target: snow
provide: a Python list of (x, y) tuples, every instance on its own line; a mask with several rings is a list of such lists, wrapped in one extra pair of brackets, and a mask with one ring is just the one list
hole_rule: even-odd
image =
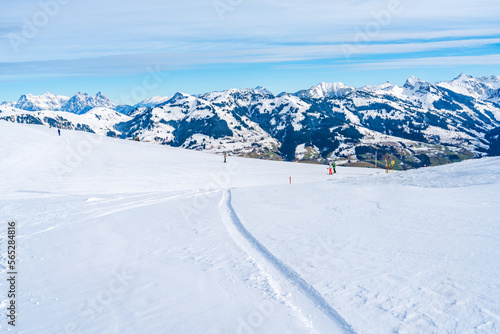
[(500, 77), (496, 76), (483, 77), (479, 78), (475, 78), (466, 74), (462, 74), (451, 81), (446, 81), (438, 83), (438, 85), (445, 88), (453, 91), (460, 94), (465, 95), (472, 96), (477, 99), (488, 100), (491, 96), (493, 91), (500, 89)]
[(395, 86), (389, 82), (386, 82), (386, 83), (379, 85), (368, 85), (360, 88), (360, 90), (370, 91), (373, 92), (377, 93), (384, 92), (392, 90)]
[[(165, 138), (174, 139), (174, 127), (164, 123), (172, 121), (181, 121), (188, 122), (194, 120), (202, 120), (216, 116), (226, 122), (233, 135), (217, 139), (196, 133), (188, 137), (181, 147), (217, 153), (249, 154), (255, 151), (255, 144), (264, 149), (273, 150), (280, 146), (280, 143), (261, 128), (257, 123), (250, 121), (247, 117), (243, 116), (237, 120), (232, 113), (225, 108), (213, 103), (197, 97), (181, 93), (177, 93), (172, 99), (158, 107), (152, 108), (152, 120), (153, 122), (151, 126), (140, 130), (139, 137), (142, 141), (159, 142), (165, 142)], [(225, 94), (225, 98), (229, 98), (228, 92), (218, 93), (210, 93), (210, 98), (217, 100), (219, 94)]]
[[(279, 114), (285, 117), (291, 114), (292, 118), (291, 123), (295, 131), (300, 131), (303, 126), (301, 123), (305, 118), (305, 115), (309, 109), (310, 109), (311, 105), (303, 101), (299, 98), (295, 96), (289, 95), (285, 95), (276, 99), (276, 104), (283, 107)], [(282, 122), (281, 126), (284, 126), (285, 122)]]
[(268, 96), (273, 96), (272, 92), (261, 86), (251, 89), (248, 88), (244, 89), (239, 89), (233, 88), (228, 90), (220, 91), (216, 91), (200, 95), (199, 97), (205, 100), (209, 101), (213, 103), (236, 103), (241, 106), (248, 106), (252, 99), (252, 95), (258, 95), (262, 98)]
[(163, 119), (167, 121), (177, 121), (186, 118), (186, 114), (184, 112), (184, 108), (178, 106), (174, 106), (172, 107), (167, 108), (157, 107), (152, 110), (152, 112), (153, 116), (159, 119)]
[[(292, 94), (282, 93), (275, 96), (263, 87), (251, 89), (232, 89), (195, 96), (177, 92), (172, 98), (158, 96), (142, 101), (135, 110), (130, 106), (118, 106), (99, 93), (94, 97), (87, 94), (78, 93), (70, 99), (48, 93), (40, 97), (25, 95), (31, 102), (22, 105), (28, 112), (14, 107), (15, 103), (4, 103), (0, 105), (0, 118), (16, 122), (42, 123), (115, 136), (139, 137), (143, 141), (165, 143), (166, 139), (189, 149), (206, 150), (206, 141), (219, 145), (213, 148), (216, 153), (229, 152), (236, 154), (277, 158), (280, 153), (277, 149), (286, 136), (285, 131), (290, 124), (296, 132), (307, 133), (315, 130), (310, 124), (322, 124), (332, 117), (341, 116), (338, 120), (362, 128), (368, 127), (394, 135), (401, 130), (408, 135), (423, 130), (428, 139), (435, 135), (443, 139), (439, 144), (452, 144), (454, 151), (465, 148), (477, 156), (484, 155), (489, 148), (485, 135), (498, 126), (500, 119), (500, 110), (494, 102), (500, 98), (500, 78), (495, 76), (479, 78), (463, 75), (447, 83), (433, 84), (411, 76), (404, 86), (400, 87), (387, 83), (377, 86), (367, 86), (357, 89), (338, 83), (322, 83), (315, 87)], [(449, 87), (459, 92), (463, 87), (470, 96), (484, 95), (484, 100), (470, 101), (470, 98), (460, 98), (442, 87)], [(337, 135), (336, 139), (348, 142), (335, 152), (352, 152), (356, 143), (349, 138)], [(201, 131), (207, 136), (227, 136), (219, 140), (194, 136), (186, 142), (186, 136), (200, 132), (205, 121), (212, 128)], [(232, 132), (225, 130), (222, 134), (214, 124), (224, 124), (224, 121)], [(122, 123), (132, 119), (119, 116), (113, 109), (134, 118), (131, 123)], [(428, 128), (428, 123), (445, 127), (441, 131)], [(83, 117), (74, 117), (63, 112), (69, 110)], [(46, 110), (49, 102), (54, 104), (52, 110)], [(67, 102), (57, 102), (57, 98), (64, 98)], [(321, 100), (311, 102), (313, 97)]]
[(323, 82), (315, 86), (311, 87), (309, 90), (301, 92), (298, 94), (308, 98), (319, 99), (329, 97), (340, 97), (344, 96), (353, 91), (355, 91), (355, 88), (346, 86), (345, 84), (340, 82), (336, 82), (330, 83)]
[(45, 93), (45, 94), (37, 96), (38, 95), (26, 94), (22, 95), (17, 102), (6, 103), (5, 105), (28, 111), (65, 111), (77, 114), (82, 114), (93, 108), (102, 107), (113, 109), (117, 106), (100, 92), (97, 93), (95, 97), (89, 96), (88, 94), (79, 92), (70, 98), (65, 96), (55, 95), (49, 92)]
[(5, 106), (0, 106), (0, 119), (7, 119), (14, 118), (17, 116), (29, 115), (37, 118), (41, 122), (46, 125), (50, 125), (49, 120), (69, 121), (73, 126), (82, 125), (86, 125), (95, 133), (104, 135), (111, 131), (118, 133), (120, 132), (113, 128), (118, 123), (131, 120), (131, 117), (122, 114), (112, 109), (102, 107), (94, 108), (83, 114), (75, 114), (71, 112), (46, 110), (38, 111), (27, 111), (3, 105)]
[[(2, 253), (1, 276), (5, 278), (6, 222), (12, 219), (18, 223), (19, 318), (15, 329), (7, 325), (5, 312), (0, 320), (0, 331), (16, 333), (398, 333), (494, 333), (500, 331), (500, 262), (500, 227), (498, 219), (500, 212), (500, 158), (487, 158), (438, 167), (386, 174), (380, 170), (338, 167), (335, 176), (328, 175), (325, 166), (246, 159), (230, 157), (225, 165), (221, 156), (151, 144), (109, 138), (83, 132), (63, 131), (62, 137), (47, 127), (0, 122), (0, 176), (0, 210)], [(0, 281), (1, 308), (7, 304), (5, 280)]]
[(315, 146), (307, 146), (307, 148), (305, 143), (297, 146), (295, 150), (295, 158), (298, 160), (318, 160), (320, 157), (319, 152), (319, 148)]
[(165, 96), (153, 96), (155, 97), (148, 98), (138, 103), (134, 106), (134, 108), (145, 107), (153, 107), (159, 104), (167, 102), (170, 98), (171, 97)]
[(111, 109), (115, 108), (116, 104), (111, 101), (100, 92), (98, 92), (94, 98), (86, 93), (81, 93), (79, 92), (69, 99), (68, 102), (64, 105), (62, 110), (70, 112), (77, 114), (85, 114), (88, 110), (99, 107), (103, 107)]
[(414, 87), (425, 83), (424, 81), (419, 78), (414, 76), (410, 76), (407, 80), (405, 84), (405, 86), (412, 86)]
[(11, 103), (10, 105), (20, 109), (32, 110), (36, 111), (41, 110), (61, 110), (64, 104), (68, 103), (69, 97), (55, 95), (49, 92), (45, 93), (45, 94), (38, 96), (30, 94), (26, 94), (21, 96), (17, 103)]
[(111, 129), (118, 123), (125, 122), (131, 120), (131, 117), (122, 114), (112, 109), (100, 107), (94, 108), (79, 117), (70, 113), (65, 113), (65, 116), (69, 116), (70, 119), (74, 122), (81, 122), (90, 126), (96, 133), (100, 134), (104, 134)]

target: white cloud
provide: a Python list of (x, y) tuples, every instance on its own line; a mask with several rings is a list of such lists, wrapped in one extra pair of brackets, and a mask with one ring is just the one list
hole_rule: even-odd
[[(27, 43), (20, 46), (20, 52), (14, 52), (5, 34), (0, 37), (0, 62), (10, 65), (9, 72), (26, 69), (28, 63), (41, 71), (60, 71), (57, 60), (72, 60), (71, 64), (65, 61), (67, 69), (88, 73), (110, 66), (110, 71), (133, 71), (152, 63), (160, 63), (172, 67), (231, 62), (280, 62), (343, 57), (343, 51), (337, 44), (354, 44), (357, 34), (390, 10), (392, 0), (348, 1), (300, 0), (244, 0), (240, 2), (225, 2), (236, 4), (220, 18), (212, 0), (169, 1), (163, 0), (134, 1), (130, 0), (91, 0), (83, 1), (69, 0), (68, 5), (61, 5), (59, 10)], [(500, 29), (497, 24), (500, 2), (491, 0), (477, 0), (473, 2), (464, 0), (418, 1), (400, 0), (401, 10), (392, 14), (380, 28), (380, 32), (371, 37), (366, 46), (360, 47), (356, 55), (378, 55), (433, 51), (482, 46), (499, 43)], [(22, 26), (42, 10), (37, 0), (4, 3), (0, 15), (0, 22), (7, 22), (0, 31), (20, 33)]]
[(444, 57), (429, 57), (423, 58), (401, 59), (387, 61), (362, 63), (354, 65), (359, 68), (372, 69), (400, 69), (405, 68), (428, 67), (445, 67), (468, 66), (474, 65), (491, 66), (500, 65), (500, 55), (483, 55), (479, 56), (466, 56)]

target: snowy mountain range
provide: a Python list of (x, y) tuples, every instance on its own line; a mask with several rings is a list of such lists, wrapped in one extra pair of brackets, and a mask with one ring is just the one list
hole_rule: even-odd
[(356, 90), (356, 89), (352, 87), (348, 87), (344, 84), (339, 82), (331, 83), (327, 83), (323, 82), (316, 86), (311, 87), (309, 90), (303, 90), (294, 94), (297, 96), (303, 98), (329, 98), (342, 97)]
[(113, 109), (117, 108), (117, 105), (104, 96), (101, 92), (98, 92), (95, 97), (93, 97), (85, 93), (78, 93), (71, 97), (56, 95), (48, 92), (39, 96), (28, 94), (22, 95), (17, 102), (9, 103), (5, 102), (0, 105), (4, 106), (8, 106), (27, 111), (40, 111), (45, 110), (70, 112), (78, 115), (83, 114), (92, 109), (102, 107)]
[(493, 101), (498, 103), (500, 100), (500, 76), (492, 76), (480, 78), (475, 78), (464, 74), (462, 74), (452, 81), (439, 83), (440, 86), (464, 95), (472, 96), (477, 99)]
[(62, 106), (66, 104), (69, 100), (69, 98), (64, 96), (55, 95), (50, 93), (48, 93), (38, 96), (32, 95), (30, 94), (22, 95), (16, 103), (12, 103), (8, 104), (4, 102), (5, 105), (9, 105), (15, 107), (19, 109), (30, 111), (49, 110), (62, 110)]
[(269, 159), (302, 160), (322, 162), (332, 159), (345, 164), (372, 166), (377, 160), (380, 167), (387, 152), (395, 160), (396, 168), (409, 168), (453, 162), (477, 156), (499, 154), (500, 112), (500, 76), (474, 78), (463, 74), (453, 80), (434, 84), (411, 76), (402, 87), (387, 83), (377, 86), (349, 87), (341, 83), (325, 83), (294, 93), (283, 93), (275, 95), (261, 86), (254, 89), (234, 89), (197, 95), (178, 93), (171, 97), (156, 97), (145, 100), (134, 106), (118, 106), (99, 92), (95, 97), (80, 93), (70, 98), (47, 93), (41, 96), (23, 95), (17, 102), (0, 104), (0, 119), (49, 125), (98, 133), (116, 137), (148, 141), (199, 150), (207, 150)]

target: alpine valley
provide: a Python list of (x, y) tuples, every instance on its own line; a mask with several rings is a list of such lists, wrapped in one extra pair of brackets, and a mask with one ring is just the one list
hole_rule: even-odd
[(388, 152), (395, 161), (395, 169), (405, 169), (444, 164), (487, 155), (500, 155), (500, 76), (476, 78), (463, 74), (453, 80), (434, 84), (410, 76), (402, 88), (389, 83), (359, 88), (348, 87), (341, 83), (322, 83), (312, 88), (294, 93), (281, 93), (276, 95), (261, 87), (253, 89), (234, 89), (197, 95), (178, 93), (171, 97), (156, 97), (145, 100), (133, 106), (115, 104), (99, 92), (96, 96), (79, 93), (70, 98), (49, 93), (40, 96), (22, 95), (17, 102), (5, 102), (0, 105), (0, 119), (13, 122), (38, 124), (66, 129), (79, 130), (126, 139), (134, 139), (190, 149), (267, 159), (322, 163), (333, 160), (340, 164), (356, 166), (374, 166), (376, 160), (380, 168), (385, 164), (384, 158)]

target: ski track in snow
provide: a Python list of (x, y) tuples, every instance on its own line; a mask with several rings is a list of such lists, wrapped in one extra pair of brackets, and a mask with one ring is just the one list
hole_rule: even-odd
[[(143, 194), (127, 197), (123, 197), (106, 200), (102, 200), (94, 197), (86, 200), (87, 203), (90, 200), (91, 205), (100, 204), (107, 204), (108, 206), (99, 208), (98, 210), (104, 210), (103, 212), (91, 215), (83, 220), (79, 220), (77, 223), (79, 224), (121, 212), (153, 205), (174, 200), (190, 198), (200, 196), (204, 196), (220, 192), (220, 189), (212, 190), (197, 190), (164, 197), (161, 193), (151, 193)], [(30, 233), (29, 237), (48, 232), (63, 225), (61, 224), (50, 226), (42, 230), (36, 232)], [(145, 196), (152, 196), (150, 198), (127, 202), (116, 205), (112, 203), (117, 201), (140, 197), (144, 197)], [(118, 208), (111, 210), (109, 210), (109, 204), (113, 204), (112, 208), (118, 206)], [(85, 211), (80, 214), (89, 214), (96, 211)], [(20, 234), (16, 238), (24, 238), (28, 236)]]
[(164, 202), (173, 200), (193, 197), (206, 195), (220, 191), (221, 190), (209, 190), (205, 191), (200, 191), (188, 192), (176, 195), (158, 198), (136, 201), (130, 202), (122, 204), (120, 208), (105, 212), (96, 216), (95, 216), (90, 219), (94, 219), (109, 215), (120, 212), (128, 210), (157, 204)]
[[(222, 198), (219, 205), (220, 212), (222, 220), (228, 232), (236, 243), (250, 256), (265, 273), (278, 281), (279, 285), (283, 287), (288, 293), (286, 297), (292, 299), (285, 303), (297, 311), (303, 316), (303, 320), (308, 327), (313, 327), (312, 333), (356, 333), (350, 324), (347, 323), (338, 312), (334, 310), (315, 288), (309, 284), (297, 273), (276, 257), (251, 234), (245, 227), (237, 215), (231, 204), (231, 190), (224, 190)], [(311, 319), (314, 325), (311, 325)]]

